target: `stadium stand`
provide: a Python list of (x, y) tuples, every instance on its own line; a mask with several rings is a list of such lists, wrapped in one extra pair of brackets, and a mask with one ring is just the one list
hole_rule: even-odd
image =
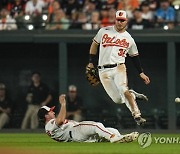
[[(93, 29), (97, 29), (101, 27), (113, 24), (113, 19), (111, 13), (114, 10), (122, 9), (127, 11), (128, 15), (130, 19), (130, 24), (129, 29), (133, 28), (131, 23), (135, 20), (134, 11), (137, 12), (137, 8), (142, 16), (142, 20), (148, 20), (149, 23), (145, 22), (146, 26), (143, 28), (156, 28), (173, 29), (179, 27), (180, 13), (180, 4), (178, 0), (67, 0), (5, 0), (0, 1), (0, 8), (1, 12), (0, 23), (1, 27), (0, 30), (6, 30), (25, 29), (29, 30), (38, 29), (54, 30), (81, 29), (89, 30)], [(136, 22), (134, 27), (138, 27), (135, 25), (140, 25)], [(3, 15), (5, 11), (7, 15)], [(93, 18), (97, 18), (94, 22)], [(150, 27), (146, 25), (150, 23)]]

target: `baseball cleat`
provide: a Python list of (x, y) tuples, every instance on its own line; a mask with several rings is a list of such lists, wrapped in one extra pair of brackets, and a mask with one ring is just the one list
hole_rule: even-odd
[(139, 135), (139, 133), (137, 132), (132, 132), (132, 133), (124, 135), (123, 134), (123, 138), (118, 141), (118, 143), (123, 143), (128, 142), (126, 143), (131, 142), (137, 139)]
[(145, 125), (146, 121), (146, 119), (145, 119), (140, 116), (135, 118), (134, 118), (137, 124), (137, 125), (141, 125), (141, 126)]
[(146, 101), (147, 102), (148, 101), (148, 97), (145, 95), (137, 92), (132, 89), (130, 89), (129, 92), (134, 94), (137, 99)]
[(120, 137), (115, 135), (115, 136), (110, 139), (110, 142), (113, 143), (128, 143), (133, 141), (137, 139), (139, 135), (139, 133), (137, 132), (132, 132), (132, 133), (124, 135)]
[(121, 137), (114, 134), (113, 134), (110, 139), (111, 144), (112, 143), (116, 143), (121, 139), (124, 137), (122, 135)]

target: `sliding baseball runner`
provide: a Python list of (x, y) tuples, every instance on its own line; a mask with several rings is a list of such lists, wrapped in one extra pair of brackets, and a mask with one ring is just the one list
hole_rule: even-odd
[(59, 98), (59, 103), (61, 104), (61, 108), (59, 113), (56, 118), (54, 113), (53, 111), (54, 107), (50, 108), (46, 106), (41, 107), (38, 112), (38, 114), (39, 120), (45, 124), (45, 130), (48, 135), (53, 139), (60, 142), (100, 142), (105, 140), (112, 143), (117, 143), (130, 142), (137, 139), (137, 138), (139, 134), (138, 132), (133, 132), (129, 134), (124, 135), (120, 134), (118, 130), (114, 128), (105, 128), (103, 124), (99, 122), (89, 121), (76, 122), (76, 121), (66, 119), (66, 102), (65, 95), (60, 95)]

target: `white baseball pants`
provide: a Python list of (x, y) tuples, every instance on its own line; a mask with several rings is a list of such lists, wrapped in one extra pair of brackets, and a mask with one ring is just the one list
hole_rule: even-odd
[(107, 139), (108, 140), (110, 140), (110, 137), (114, 134), (120, 137), (122, 136), (123, 137), (119, 132), (117, 129), (111, 128), (105, 128), (103, 124), (99, 122), (89, 121), (84, 121), (80, 122), (77, 126), (76, 124), (72, 129), (72, 137), (73, 141), (80, 142), (86, 141), (90, 139), (88, 138), (93, 135), (97, 134), (100, 136), (98, 137), (103, 137)]
[[(115, 103), (120, 104), (125, 103), (127, 107), (128, 107), (132, 114), (132, 110), (129, 103), (124, 94), (128, 89), (127, 82), (128, 84), (126, 68), (125, 64), (118, 64), (117, 67), (111, 68), (99, 69), (99, 74), (101, 82), (105, 90), (110, 97)], [(139, 110), (138, 108), (134, 110), (139, 112)], [(134, 94), (133, 97), (135, 98)]]

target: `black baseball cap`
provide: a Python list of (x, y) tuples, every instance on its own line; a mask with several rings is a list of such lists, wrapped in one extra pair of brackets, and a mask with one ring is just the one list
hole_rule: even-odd
[(51, 107), (51, 108), (47, 106), (42, 106), (39, 110), (37, 114), (40, 121), (45, 121), (45, 115), (49, 112), (54, 110), (55, 106)]

